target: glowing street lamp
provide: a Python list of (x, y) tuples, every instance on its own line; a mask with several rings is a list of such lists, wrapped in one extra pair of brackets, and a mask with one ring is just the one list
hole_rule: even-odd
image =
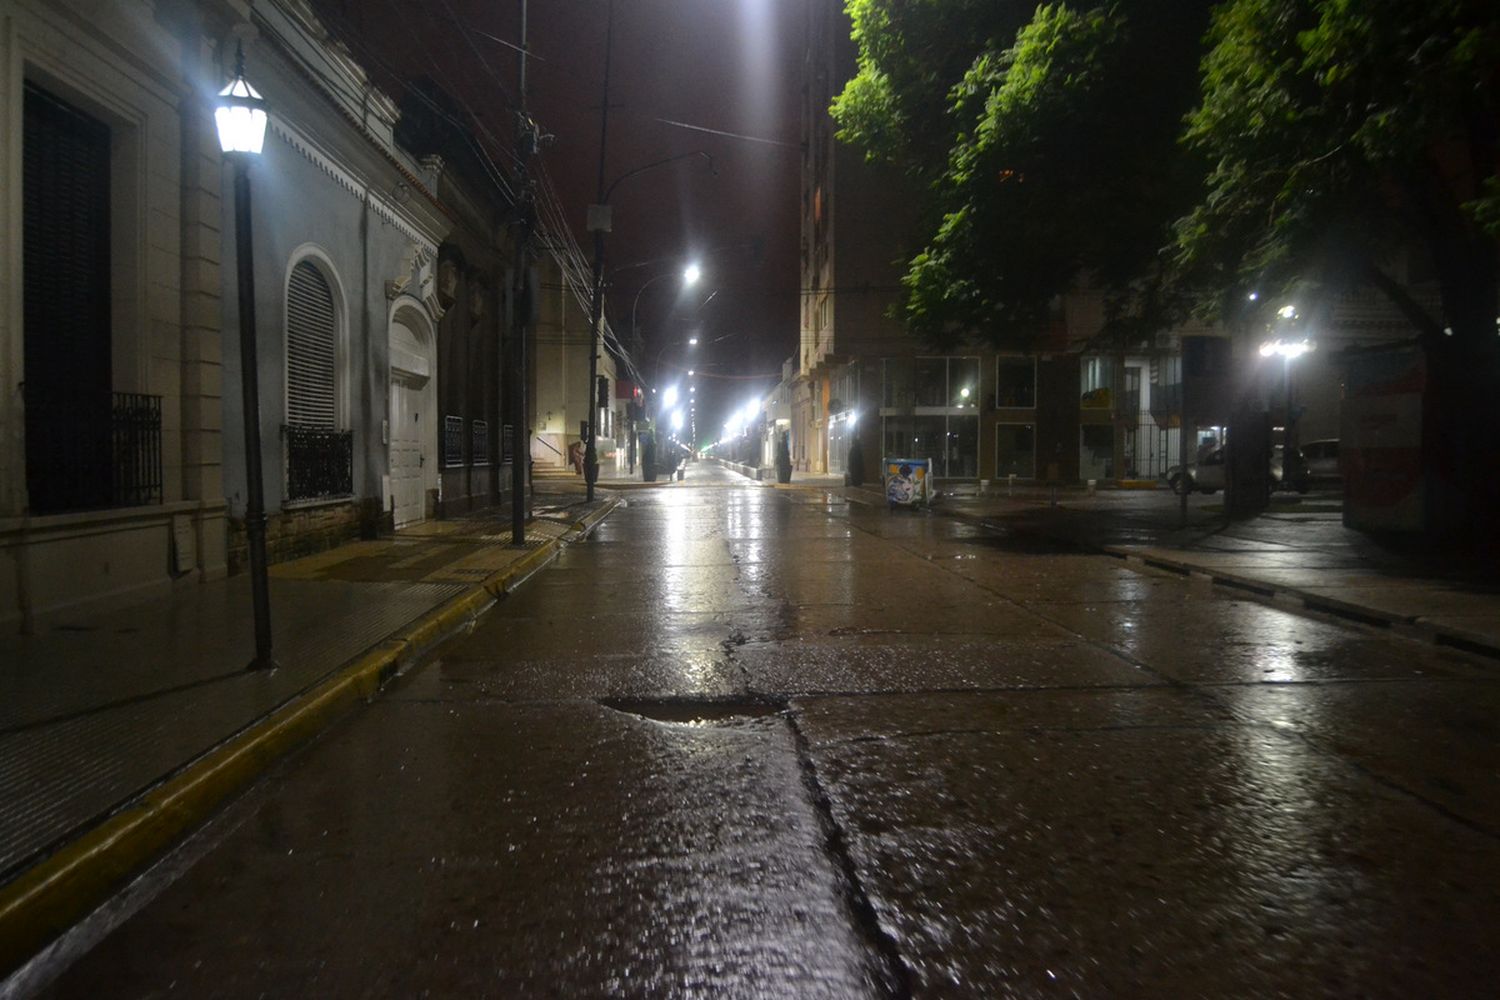
[(243, 48), (237, 47), (235, 77), (220, 91), (215, 109), (215, 120), (222, 152), (233, 165), (242, 403), (246, 456), (246, 529), (254, 620), (255, 654), (249, 669), (274, 669), (269, 603), (266, 546), (266, 522), (261, 451), (257, 345), (257, 325), (255, 320), (249, 166), (262, 152), (267, 120), (265, 101), (245, 78)]

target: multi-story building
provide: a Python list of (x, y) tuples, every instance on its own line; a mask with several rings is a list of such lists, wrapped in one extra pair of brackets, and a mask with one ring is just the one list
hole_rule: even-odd
[(508, 204), (499, 190), (416, 131), (396, 140), (400, 111), (304, 0), (194, 0), (157, 4), (71, 0), (0, 0), (0, 185), (8, 204), (0, 221), (0, 624), (30, 627), (38, 617), (153, 598), (233, 570), (243, 559), (246, 488), (233, 204), (213, 117), (214, 99), (243, 52), (245, 75), (268, 102), (269, 124), (262, 153), (251, 167), (251, 223), (265, 497), (271, 558), (285, 558), (370, 532), (501, 499), (509, 479), (501, 420)]
[(1101, 344), (1102, 299), (1082, 289), (1057, 302), (1051, 323), (1011, 350), (995, 350), (977, 330), (966, 344), (946, 353), (929, 350), (907, 335), (886, 313), (898, 296), (912, 234), (909, 183), (889, 168), (868, 163), (861, 151), (837, 141), (828, 106), (856, 70), (849, 18), (837, 0), (820, 0), (807, 6), (803, 104), (801, 335), (791, 420), (795, 467), (812, 472), (843, 472), (850, 444), (857, 436), (868, 459), (880, 456), (933, 459), (935, 476), (948, 479), (1160, 480), (1180, 455), (1181, 374), (1179, 332), (1127, 347)]

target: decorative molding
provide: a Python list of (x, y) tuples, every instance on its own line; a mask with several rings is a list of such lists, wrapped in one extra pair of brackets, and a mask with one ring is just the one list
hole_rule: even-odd
[(371, 208), (381, 219), (394, 227), (424, 251), (436, 258), (437, 242), (425, 234), (416, 222), (400, 210), (399, 205), (376, 190), (374, 186), (357, 178), (342, 167), (312, 140), (283, 117), (273, 114), (270, 120), (270, 130), (347, 192)]

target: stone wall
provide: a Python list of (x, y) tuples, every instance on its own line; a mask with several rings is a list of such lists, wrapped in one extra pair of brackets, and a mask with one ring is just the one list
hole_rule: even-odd
[[(267, 529), (267, 561), (273, 564), (324, 551), (362, 537), (373, 537), (376, 528), (366, 523), (369, 519), (356, 500), (313, 506), (268, 514)], [(244, 518), (231, 517), (229, 521), (229, 573), (236, 574), (248, 568), (248, 552)], [(379, 515), (378, 504), (373, 510)]]

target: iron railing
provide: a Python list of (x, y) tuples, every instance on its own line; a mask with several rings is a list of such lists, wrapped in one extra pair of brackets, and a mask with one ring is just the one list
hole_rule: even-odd
[(462, 417), (449, 415), (444, 418), (442, 441), (442, 463), (444, 467), (458, 467), (464, 465), (463, 446), (463, 439), (464, 421)]
[(490, 465), (490, 449), (489, 426), (486, 421), (476, 420), (471, 422), (471, 444), (470, 457), (473, 465)]
[(339, 431), (323, 427), (299, 424), (282, 425), (286, 448), (286, 500), (300, 501), (349, 496), (353, 494), (352, 479), (353, 431)]
[(162, 397), (153, 395), (117, 392), (112, 394), (111, 432), (112, 454), (111, 499), (113, 506), (136, 506), (163, 502), (162, 441)]
[(107, 393), (86, 397), (26, 401), (26, 470), (29, 508), (37, 515), (162, 503), (163, 497), (161, 397), (135, 393)]

